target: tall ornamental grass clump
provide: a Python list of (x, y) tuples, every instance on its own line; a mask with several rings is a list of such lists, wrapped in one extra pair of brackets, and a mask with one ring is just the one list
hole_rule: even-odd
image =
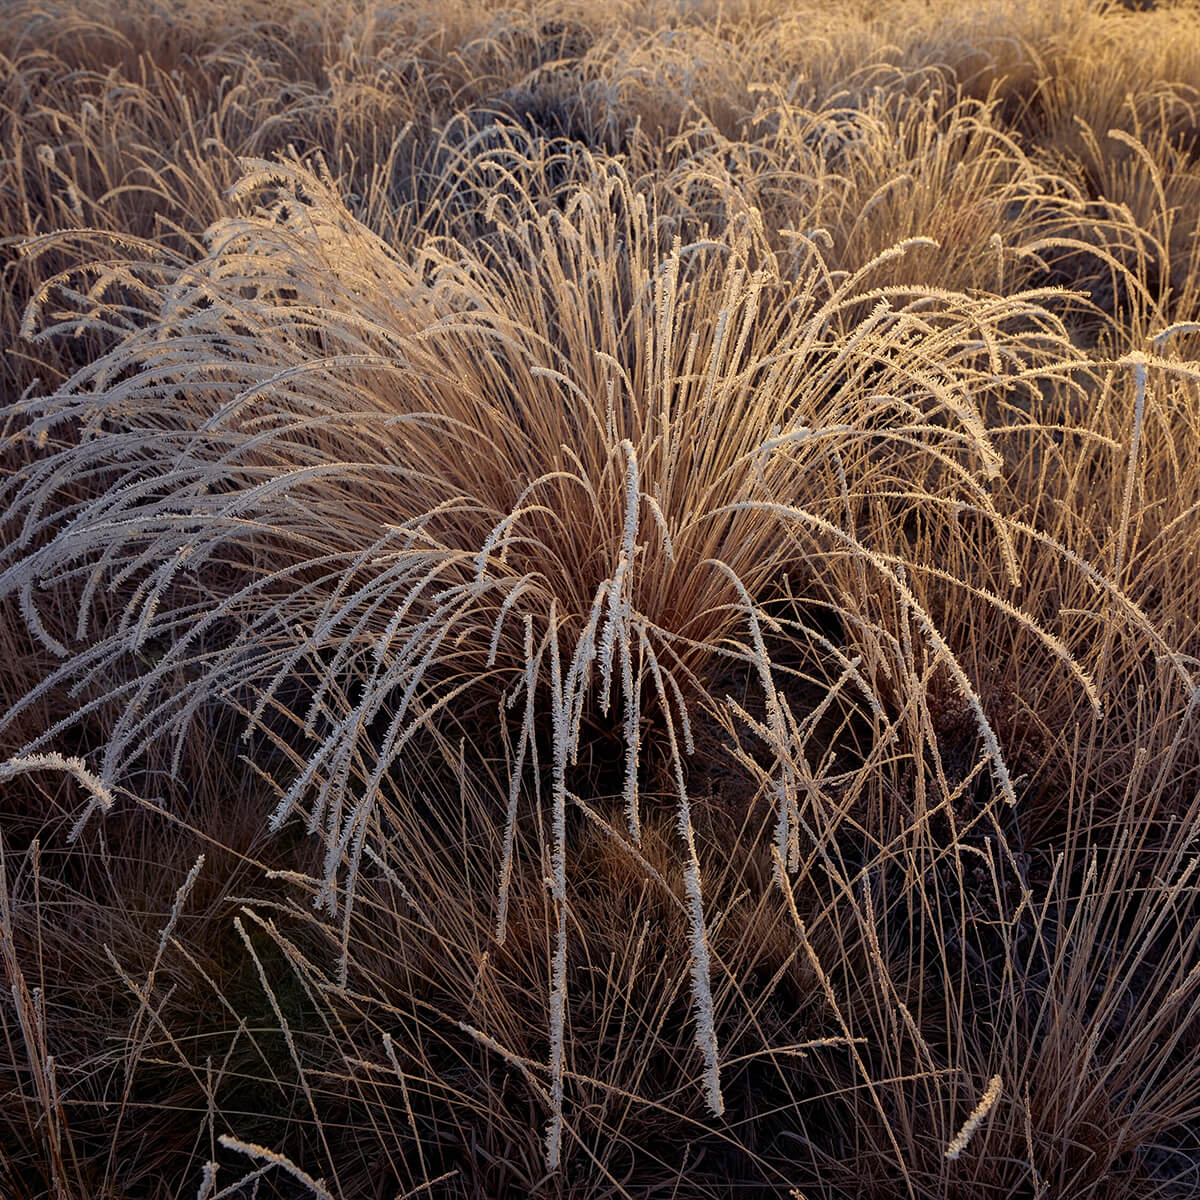
[[(1016, 800), (1004, 758), (972, 682), (907, 583), (906, 563), (873, 544), (873, 525), (895, 512), (945, 525), (969, 509), (981, 538), (1018, 582), (1011, 530), (988, 496), (1001, 460), (981, 416), (1002, 389), (1029, 389), (1068, 350), (1061, 324), (1032, 296), (980, 297), (871, 283), (874, 272), (910, 248), (900, 244), (854, 272), (829, 272), (818, 239), (796, 234), (787, 256), (773, 252), (751, 207), (717, 229), (695, 228), (670, 197), (636, 186), (615, 161), (490, 126), (490, 145), (440, 196), (447, 233), (389, 246), (350, 216), (328, 180), (301, 167), (252, 163), (239, 186), (248, 213), (213, 226), (197, 261), (126, 263), (92, 285), (87, 309), (62, 319), (117, 335), (116, 345), (47, 399), (27, 403), (29, 438), (76, 437), (7, 484), (3, 498), (20, 531), (7, 548), (0, 589), (17, 597), (31, 630), (64, 664), (43, 683), (93, 695), (27, 747), (37, 752), (95, 708), (116, 714), (98, 772), (106, 788), (131, 780), (151, 746), (182, 741), (203, 711), (224, 701), (246, 712), (246, 738), (262, 727), (302, 752), (303, 763), (281, 786), (273, 827), (298, 814), (326, 839), (326, 880), (316, 902), (335, 910), (340, 869), (349, 913), (375, 802), (395, 762), (427, 750), (430, 729), (462, 731), (480, 755), (510, 745), (503, 858), (497, 864), (496, 939), (504, 940), (514, 823), (525, 788), (548, 787), (553, 835), (551, 886), (557, 920), (550, 1006), (552, 1098), (547, 1165), (559, 1160), (569, 901), (567, 815), (581, 744), (607, 725), (621, 732), (623, 836), (639, 842), (645, 737), (661, 740), (671, 770), (689, 916), (696, 1031), (709, 1107), (722, 1111), (705, 908), (687, 781), (694, 713), (719, 704), (712, 681), (731, 659), (749, 665), (764, 709), (753, 721), (777, 761), (771, 777), (780, 863), (799, 869), (803, 781), (790, 752), (799, 729), (763, 641), (771, 605), (791, 586), (836, 596), (829, 571), (888, 596), (971, 712), (1000, 795)], [(883, 730), (882, 666), (834, 646), (799, 604), (789, 633), (818, 647), (830, 687), (850, 693)], [(73, 622), (56, 621), (42, 594), (77, 594)], [(1051, 632), (1036, 632), (1087, 690), (1090, 682)], [(465, 203), (474, 235), (451, 237)], [(81, 478), (95, 482), (84, 503), (69, 498)]]

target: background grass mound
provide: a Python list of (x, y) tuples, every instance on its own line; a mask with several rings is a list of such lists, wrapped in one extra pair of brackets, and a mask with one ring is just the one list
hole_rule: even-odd
[(1200, 830), (1200, 397), (1196, 133), (1200, 18), (1182, 6), (1144, 12), (1067, 2), (1044, 6), (795, 7), (267, 8), (252, 10), (17, 6), (0, 43), (5, 357), (0, 562), (0, 952), (0, 1190), (15, 1196), (819, 1195), (1086, 1197), (1196, 1194), (1200, 1119), (1196, 841)]

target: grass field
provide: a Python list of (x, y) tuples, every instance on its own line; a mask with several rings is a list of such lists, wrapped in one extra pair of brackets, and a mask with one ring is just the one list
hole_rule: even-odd
[(732, 0), (490, 1), (6, 0), (0, 17), (0, 959), (0, 1194), (5, 1200), (262, 1197), (1163, 1198), (1200, 1196), (1200, 12), (1181, 3)]

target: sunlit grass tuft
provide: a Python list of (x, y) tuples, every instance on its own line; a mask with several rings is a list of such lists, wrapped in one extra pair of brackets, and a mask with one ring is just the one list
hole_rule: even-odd
[[(1197, 37), (1182, 9), (1144, 18), (1074, 3), (987, 11), (974, 34), (939, 6), (799, 18), (761, 5), (739, 13), (447, 13), (269, 14), (228, 32), (218, 6), (175, 19), (139, 10), (104, 29), (81, 7), (54, 28), (30, 12), (1, 108), (12, 138), (0, 233), (15, 250), (4, 318), (22, 348), (8, 359), (0, 507), (5, 821), (0, 939), (12, 988), (0, 1085), (28, 1150), (0, 1157), (0, 1184), (15, 1194), (114, 1195), (299, 1188), (315, 1195), (727, 1194), (732, 1187), (816, 1195), (1167, 1195), (1184, 1186), (1200, 1112), (1196, 1049), (1195, 830), (1200, 819), (1199, 370), (1193, 361), (1196, 270), (1184, 216), (1194, 186), (1184, 59), (1124, 60), (1139, 19)], [(103, 1021), (87, 1028), (72, 975), (108, 980)], [(1076, 57), (1092, 33), (1130, 97)], [(68, 949), (66, 912), (97, 932)], [(126, 1148), (154, 1144), (141, 1174)]]

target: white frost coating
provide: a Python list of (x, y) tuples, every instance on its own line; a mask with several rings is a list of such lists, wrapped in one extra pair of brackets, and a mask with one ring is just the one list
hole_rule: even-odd
[(635, 844), (640, 844), (641, 836), (638, 796), (638, 778), (641, 675), (640, 670), (635, 681), (632, 665), (632, 658), (627, 627), (622, 626), (619, 642), (622, 676), (622, 685), (625, 696), (625, 718), (623, 732), (626, 749), (626, 756), (623, 789), (623, 801), (631, 836)]
[(630, 620), (632, 608), (632, 575), (635, 555), (640, 493), (637, 457), (631, 442), (625, 440), (620, 444), (626, 455), (625, 506), (620, 556), (608, 586), (608, 614), (601, 637), (599, 657), (602, 674), (600, 700), (602, 712), (606, 714), (610, 703), (614, 645), (619, 627)]
[[(737, 574), (726, 563), (710, 558), (709, 563), (723, 572), (734, 585), (744, 606), (755, 652), (754, 663), (763, 693), (771, 738), (781, 771), (775, 790), (778, 800), (775, 839), (780, 861), (789, 870), (798, 869), (799, 851), (797, 826), (799, 811), (796, 795), (796, 771), (788, 749), (790, 740), (779, 697), (772, 677), (770, 660), (762, 635), (756, 607)], [(778, 881), (782, 887), (785, 881), (782, 877)]]
[(715, 1020), (710, 981), (709, 953), (706, 938), (699, 868), (691, 836), (689, 821), (687, 838), (691, 857), (685, 865), (684, 878), (688, 904), (692, 961), (691, 968), (696, 1016), (696, 1039), (705, 1061), (705, 1098), (712, 1112), (720, 1117), (725, 1110), (720, 1084), (718, 1052), (715, 1031)]
[(216, 1186), (216, 1171), (217, 1167), (215, 1162), (210, 1161), (205, 1164), (202, 1170), (201, 1182), (197, 1193), (196, 1200), (208, 1200)]
[(614, 646), (617, 639), (618, 628), (623, 626), (627, 616), (623, 601), (624, 579), (629, 566), (628, 560), (622, 557), (613, 576), (607, 585), (608, 613), (602, 633), (598, 656), (601, 670), (600, 705), (602, 714), (607, 715), (611, 700)]
[(526, 591), (526, 580), (522, 579), (508, 592), (499, 610), (493, 629), (486, 666), (491, 669), (495, 664), (504, 621), (516, 600)]
[(649, 494), (643, 494), (642, 498), (646, 503), (660, 532), (663, 550), (669, 562), (673, 563), (675, 559), (673, 544), (665, 516), (657, 500)]
[(104, 781), (89, 770), (83, 760), (77, 757), (65, 757), (57, 752), (11, 757), (0, 764), (0, 781), (40, 770), (56, 770), (71, 774), (89, 793), (91, 798), (83, 813), (77, 818), (67, 836), (68, 843), (75, 842), (88, 819), (97, 808), (101, 808), (106, 812), (112, 809), (114, 801), (113, 794)]
[(566, 824), (565, 815), (565, 773), (569, 734), (566, 718), (557, 630), (557, 605), (552, 600), (547, 635), (550, 649), (553, 744), (553, 777), (552, 810), (553, 837), (551, 893), (557, 915), (557, 931), (552, 970), (550, 1006), (551, 1115), (546, 1134), (546, 1162), (548, 1171), (555, 1171), (560, 1166), (563, 1119), (563, 1082), (566, 996), (565, 961), (566, 950), (565, 853)]
[(678, 799), (678, 830), (686, 850), (684, 876), (691, 957), (692, 992), (696, 1019), (696, 1041), (705, 1061), (704, 1086), (706, 1101), (714, 1115), (723, 1115), (724, 1107), (720, 1084), (718, 1051), (710, 976), (711, 969), (703, 907), (700, 870), (682, 765), (662, 673), (655, 654), (642, 635), (642, 648), (656, 686), (666, 721), (666, 729)]
[[(185, 879), (176, 892), (175, 898), (166, 923), (160, 933), (155, 964), (151, 971), (152, 977), (159, 958), (164, 954), (183, 907), (205, 863), (205, 854), (199, 854)], [(145, 991), (148, 996), (152, 989), (149, 983)]]
[(981, 1099), (945, 1152), (945, 1159), (956, 1160), (965, 1148), (980, 1125), (991, 1110), (1001, 1093), (1002, 1087), (1002, 1079), (1000, 1075), (996, 1075), (991, 1078)]
[[(938, 631), (936, 624), (905, 583), (901, 574), (879, 555), (872, 552), (859, 541), (825, 519), (804, 509), (766, 501), (745, 501), (727, 505), (719, 512), (760, 511), (775, 513), (815, 528), (848, 547), (856, 554), (861, 554), (892, 587), (910, 616), (916, 619), (934, 652), (946, 667), (970, 708), (992, 765), (993, 776), (1009, 806), (1016, 807), (1017, 801), (1013, 783), (996, 735), (982, 708), (982, 702), (953, 652)], [(728, 571), (727, 567), (715, 560), (708, 560)], [(1014, 528), (1025, 528), (1013, 521)]]
[(622, 555), (629, 563), (633, 561), (638, 520), (639, 498), (639, 469), (635, 451), (631, 442), (623, 439), (621, 446), (627, 456), (627, 466), (625, 486), (625, 511), (622, 535)]
[[(334, 1200), (328, 1190), (323, 1179), (312, 1177), (284, 1155), (258, 1144), (246, 1142), (234, 1137), (222, 1134), (218, 1138), (219, 1144), (223, 1147), (243, 1154), (251, 1158), (279, 1168), (303, 1185), (318, 1200)], [(219, 1193), (213, 1200), (218, 1200), (222, 1197), (232, 1195), (234, 1188)], [(240, 1190), (242, 1181), (234, 1187)]]
[(515, 761), (511, 774), (498, 890), (496, 940), (502, 946), (505, 940), (515, 833), (516, 812), (526, 749), (533, 744), (533, 726), (537, 663), (534, 658), (532, 643), (532, 621), (530, 616), (525, 616), (525, 658), (526, 666), (523, 684), (525, 695), (525, 708)]
[(569, 751), (570, 761), (577, 761), (579, 740), (583, 723), (583, 712), (591, 676), (591, 667), (597, 657), (596, 633), (607, 590), (606, 584), (601, 583), (598, 588), (589, 613), (588, 620), (579, 638), (567, 676), (564, 699), (571, 736)]

